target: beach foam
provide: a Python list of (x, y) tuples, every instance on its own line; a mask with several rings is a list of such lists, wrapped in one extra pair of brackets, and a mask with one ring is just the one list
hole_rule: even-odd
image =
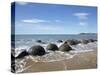
[[(68, 52), (54, 51), (56, 52), (52, 51), (46, 50), (46, 45), (47, 47), (48, 43), (46, 44), (37, 43), (33, 43), (33, 44), (29, 46), (29, 45), (16, 46), (15, 51), (15, 57), (17, 57), (21, 52), (25, 50), (28, 51), (32, 45), (39, 45), (43, 46), (47, 53), (45, 55), (41, 56), (27, 56), (22, 59), (18, 59), (14, 61), (16, 61), (15, 64), (16, 62), (15, 67), (17, 73), (21, 72), (27, 68), (27, 66), (25, 69), (26, 62), (29, 58), (30, 59), (35, 62), (50, 62), (59, 61), (72, 58), (77, 54), (80, 53), (87, 52), (95, 50), (97, 50), (97, 42), (92, 42), (94, 43), (83, 44), (79, 43), (81, 44), (70, 46), (74, 49), (72, 51)], [(55, 42), (55, 43), (58, 47), (63, 43), (59, 43)]]

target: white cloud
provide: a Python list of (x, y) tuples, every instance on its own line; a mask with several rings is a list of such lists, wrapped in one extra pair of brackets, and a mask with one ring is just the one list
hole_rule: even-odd
[(25, 2), (16, 2), (17, 4), (22, 5), (27, 5), (29, 3)]
[(35, 19), (27, 19), (21, 20), (21, 22), (28, 23), (34, 23), (32, 24), (41, 23), (51, 23), (49, 22), (53, 23), (52, 22), (56, 23), (54, 22), (59, 23), (63, 22), (60, 20), (54, 20), (50, 21), (50, 20), (39, 19), (33, 18)]
[(63, 22), (60, 20), (55, 20), (55, 22)]
[(89, 24), (86, 22), (79, 22), (79, 25), (82, 26), (87, 26)]
[(39, 19), (25, 19), (27, 20), (22, 20), (22, 22), (29, 23), (43, 23), (48, 22), (50, 21)]
[(80, 19), (88, 19), (88, 15), (91, 15), (89, 13), (85, 13), (81, 12), (82, 13), (74, 13), (73, 15), (79, 18)]

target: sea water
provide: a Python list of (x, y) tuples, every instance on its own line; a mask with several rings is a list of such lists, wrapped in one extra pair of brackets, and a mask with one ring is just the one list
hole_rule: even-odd
[[(58, 47), (64, 43), (62, 42), (63, 43), (58, 43), (57, 40), (63, 40), (63, 41), (71, 39), (81, 40), (84, 39), (95, 39), (96, 41), (97, 37), (96, 35), (15, 35), (15, 57), (16, 57), (24, 50), (28, 51), (28, 49), (29, 51), (31, 47), (37, 45), (42, 45), (40, 46), (44, 47), (45, 51), (48, 52), (48, 53), (42, 56), (30, 56), (20, 60), (21, 61), (17, 60), (19, 61), (16, 60), (16, 72), (21, 72), (26, 68), (24, 67), (26, 62), (25, 61), (30, 58), (31, 59), (35, 62), (50, 62), (59, 61), (72, 58), (73, 57), (78, 53), (92, 51), (97, 49), (97, 42), (90, 43), (86, 44), (80, 44), (82, 43), (75, 45), (71, 46), (73, 50), (73, 51), (68, 52), (54, 51), (56, 52), (52, 51), (46, 50), (46, 48), (49, 43), (53, 43), (57, 45)], [(35, 40), (41, 40), (43, 42), (45, 43), (39, 43)]]
[[(42, 35), (15, 35), (15, 43), (14, 41), (15, 45), (15, 54), (16, 52), (15, 56), (19, 56), (18, 55), (21, 51), (26, 50), (28, 51), (30, 47), (34, 46), (35, 45), (40, 45), (44, 47), (46, 50), (46, 46), (50, 43), (53, 43), (57, 45), (58, 47), (63, 43), (58, 43), (57, 40), (63, 40), (63, 41), (71, 39), (81, 40), (84, 39), (97, 39), (97, 36), (95, 35), (46, 35), (48, 34), (44, 35), (40, 34)], [(93, 48), (96, 46), (96, 42), (95, 44), (84, 45), (82, 46), (81, 44), (75, 45), (77, 46), (72, 46), (72, 48), (79, 51), (80, 50), (90, 50), (88, 49)], [(39, 43), (35, 41), (37, 40), (41, 40), (43, 42), (45, 43)]]

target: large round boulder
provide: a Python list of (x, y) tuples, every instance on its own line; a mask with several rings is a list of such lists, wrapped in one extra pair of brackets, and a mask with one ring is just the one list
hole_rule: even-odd
[(65, 43), (63, 44), (59, 47), (60, 52), (61, 51), (68, 52), (72, 50), (72, 49), (68, 44)]
[(36, 40), (37, 43), (42, 43), (42, 41), (40, 40)]
[(58, 43), (62, 43), (64, 41), (60, 40), (57, 40)]
[(17, 59), (23, 58), (24, 57), (28, 55), (29, 55), (27, 51), (25, 50), (21, 52), (16, 58)]
[(45, 54), (46, 53), (44, 48), (42, 46), (38, 45), (34, 46), (33, 46), (29, 49), (28, 53), (31, 55), (36, 56), (41, 56)]
[(89, 39), (89, 42), (95, 42), (95, 40), (93, 39)]
[(81, 43), (86, 44), (90, 43), (89, 42), (89, 40), (81, 40)]
[(51, 43), (47, 45), (46, 49), (49, 50), (54, 51), (58, 50), (58, 48), (56, 44), (53, 44)]
[(36, 40), (37, 43), (45, 44), (47, 43), (40, 40)]
[(97, 39), (93, 40), (96, 42), (97, 42)]
[(64, 44), (68, 44), (68, 42), (66, 41), (64, 41)]
[(67, 40), (67, 43), (70, 45), (76, 45), (80, 42), (77, 40)]

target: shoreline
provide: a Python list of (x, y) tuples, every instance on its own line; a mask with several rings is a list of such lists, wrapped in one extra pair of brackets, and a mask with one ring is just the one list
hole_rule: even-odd
[(86, 69), (90, 69), (97, 68), (97, 50), (92, 51), (86, 52), (82, 53), (84, 52), (76, 54), (73, 58), (67, 59), (61, 61), (47, 62), (35, 62), (30, 59), (28, 59), (26, 64), (25, 67), (24, 71), (20, 72), (22, 73), (24, 73), (28, 72), (26, 73), (33, 72), (45, 72), (52, 71), (56, 71), (67, 70), (65, 71), (69, 70), (73, 70)]

